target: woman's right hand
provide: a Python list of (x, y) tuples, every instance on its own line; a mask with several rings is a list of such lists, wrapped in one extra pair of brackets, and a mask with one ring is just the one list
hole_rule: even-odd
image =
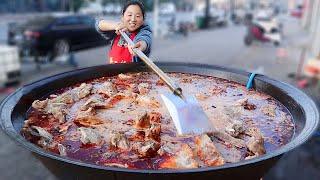
[(115, 32), (117, 35), (120, 35), (120, 31), (124, 32), (128, 31), (128, 30), (122, 22), (120, 22), (116, 25)]

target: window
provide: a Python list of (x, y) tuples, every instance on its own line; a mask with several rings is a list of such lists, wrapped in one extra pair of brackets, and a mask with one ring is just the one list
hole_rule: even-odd
[(84, 16), (80, 16), (82, 17), (79, 17), (79, 20), (81, 24), (89, 26), (93, 26), (95, 22), (94, 18)]
[(67, 17), (65, 18), (59, 19), (56, 24), (58, 26), (63, 26), (76, 25), (80, 24), (80, 23), (77, 17)]

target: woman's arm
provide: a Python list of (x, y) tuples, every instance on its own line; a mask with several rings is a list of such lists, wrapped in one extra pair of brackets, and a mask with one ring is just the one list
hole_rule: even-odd
[(115, 31), (116, 33), (117, 34), (121, 34), (119, 33), (120, 29), (122, 31), (127, 31), (127, 29), (123, 23), (121, 22), (117, 22), (102, 20), (98, 20), (96, 24), (97, 29), (103, 32), (108, 31)]
[(100, 20), (97, 25), (100, 30), (103, 31), (112, 31), (121, 29), (122, 25), (122, 23), (118, 22), (107, 21), (105, 20)]
[(98, 25), (99, 30), (104, 31), (109, 31), (116, 30), (116, 27), (118, 23), (104, 20), (101, 20), (97, 22), (97, 27)]
[(102, 35), (101, 36), (108, 40), (114, 38), (116, 34), (119, 34), (119, 30), (122, 30), (126, 28), (124, 28), (122, 23), (118, 22), (107, 21), (102, 19), (96, 19), (95, 27), (97, 31), (98, 32)]
[[(139, 32), (134, 40), (135, 45), (136, 44), (140, 44), (137, 46), (141, 47), (139, 49), (143, 51), (147, 56), (149, 55), (151, 51), (152, 41), (152, 31), (149, 25), (144, 25)], [(140, 41), (141, 43), (141, 44), (139, 43)]]

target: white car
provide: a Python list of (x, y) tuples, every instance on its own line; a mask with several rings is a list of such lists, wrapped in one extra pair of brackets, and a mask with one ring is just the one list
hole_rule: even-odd
[(18, 48), (13, 46), (0, 45), (0, 88), (6, 85), (13, 83), (19, 82), (20, 80), (20, 74), (21, 66), (18, 53)]
[[(211, 6), (209, 10), (209, 13), (211, 17), (210, 25), (216, 26), (220, 26), (227, 25), (227, 17), (228, 19), (227, 13), (224, 9), (213, 7), (215, 6)], [(196, 11), (196, 16), (200, 17), (204, 17), (205, 15), (205, 7), (203, 6), (198, 6), (197, 10)]]
[(90, 3), (85, 3), (84, 6), (83, 6), (79, 9), (79, 13), (84, 14), (102, 14), (103, 12), (103, 6), (99, 3), (92, 2)]
[(213, 19), (214, 19), (214, 23), (217, 25), (226, 25), (227, 23), (227, 15), (225, 10), (213, 7), (211, 7), (210, 10), (210, 14)]

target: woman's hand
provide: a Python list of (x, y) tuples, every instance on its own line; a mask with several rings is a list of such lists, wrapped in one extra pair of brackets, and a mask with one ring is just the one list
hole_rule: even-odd
[(134, 45), (132, 46), (128, 45), (129, 52), (133, 55), (137, 55), (133, 52), (133, 49), (137, 48), (138, 49), (142, 51), (142, 52), (146, 50), (147, 46), (147, 43), (144, 41), (140, 41), (138, 42)]
[(124, 23), (120, 22), (116, 25), (115, 29), (115, 33), (118, 35), (120, 35), (120, 31), (125, 32), (129, 30), (125, 27)]

